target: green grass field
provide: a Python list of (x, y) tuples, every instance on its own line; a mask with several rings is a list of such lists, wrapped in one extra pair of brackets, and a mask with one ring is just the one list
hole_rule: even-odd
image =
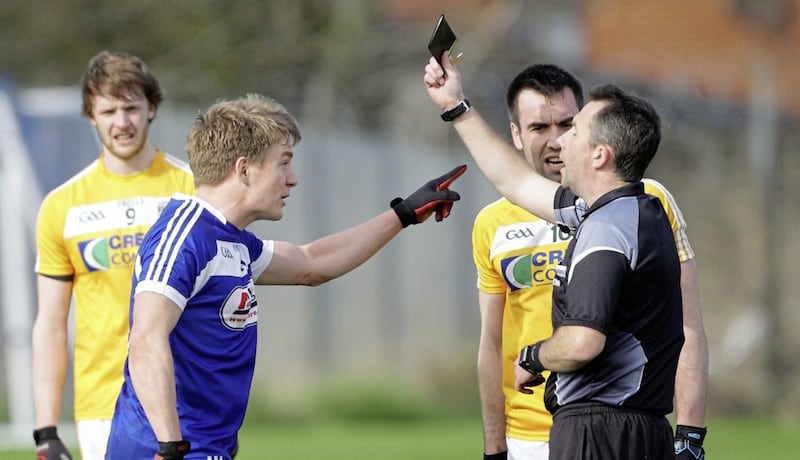
[[(480, 420), (477, 416), (449, 419), (406, 422), (336, 422), (289, 424), (280, 425), (276, 424), (246, 423), (241, 433), (241, 450), (236, 460), (260, 460), (264, 459), (299, 460), (377, 459), (384, 460), (434, 460), (480, 458), (482, 442)], [(774, 460), (796, 459), (800, 448), (800, 422), (780, 423), (771, 420), (748, 418), (711, 420), (706, 446), (709, 459), (744, 460), (767, 458)], [(28, 460), (33, 458), (33, 449), (9, 451), (0, 450), (2, 460)]]

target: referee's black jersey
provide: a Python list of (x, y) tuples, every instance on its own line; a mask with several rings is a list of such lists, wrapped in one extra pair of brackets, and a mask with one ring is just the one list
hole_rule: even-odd
[(671, 412), (677, 363), (684, 339), (679, 261), (669, 221), (659, 200), (644, 193), (644, 185), (637, 181), (604, 194), (589, 209), (569, 191), (559, 187), (555, 200), (556, 220), (575, 233), (563, 260), (557, 267), (554, 281), (552, 321), (554, 330), (565, 325), (585, 326), (602, 332), (607, 338), (603, 351), (587, 365), (572, 373), (552, 373), (546, 384), (545, 405), (552, 414), (561, 406), (581, 402), (598, 402), (662, 415)]

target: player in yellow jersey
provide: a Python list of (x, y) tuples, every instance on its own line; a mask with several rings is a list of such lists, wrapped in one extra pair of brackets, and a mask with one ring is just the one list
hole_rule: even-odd
[(82, 79), (83, 113), (95, 129), (103, 147), (99, 158), (47, 195), (40, 208), (37, 226), (37, 272), (38, 310), (33, 329), (33, 376), (36, 422), (34, 433), (38, 459), (67, 459), (72, 457), (58, 437), (56, 426), (59, 419), (69, 354), (67, 324), (72, 299), (75, 305), (74, 368), (74, 411), (82, 460), (103, 459), (115, 403), (122, 383), (122, 370), (127, 351), (131, 281), (136, 254), (143, 237), (174, 192), (194, 193), (193, 177), (187, 164), (151, 146), (148, 137), (149, 127), (163, 98), (163, 92), (156, 78), (140, 58), (123, 53), (103, 51), (92, 58)]
[[(481, 333), (478, 357), (479, 385), (483, 417), (485, 458), (494, 459), (536, 460), (548, 458), (548, 442), (552, 416), (544, 407), (542, 386), (531, 395), (520, 393), (514, 387), (514, 367), (522, 347), (550, 337), (552, 333), (551, 316), (552, 282), (555, 266), (561, 261), (570, 237), (556, 226), (501, 198), (485, 207), (476, 218), (472, 235), (474, 261), (478, 272), (478, 293), (481, 316)], [(510, 83), (506, 97), (512, 137), (515, 146), (538, 173), (554, 181), (560, 181), (561, 163), (556, 139), (572, 126), (572, 118), (583, 104), (582, 86), (576, 78), (561, 68), (551, 65), (534, 65), (524, 70)], [(676, 402), (679, 425), (704, 426), (705, 383), (707, 378), (706, 343), (702, 325), (693, 252), (686, 237), (683, 217), (669, 192), (660, 183), (645, 179), (645, 192), (660, 198), (670, 220), (682, 267), (682, 287), (686, 341), (676, 381)]]

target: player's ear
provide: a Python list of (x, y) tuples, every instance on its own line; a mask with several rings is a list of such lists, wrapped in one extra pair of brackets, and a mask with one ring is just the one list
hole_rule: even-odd
[(512, 137), (513, 142), (516, 149), (522, 151), (523, 147), (520, 130), (519, 126), (515, 122), (510, 122), (510, 129)]
[(234, 167), (235, 173), (238, 178), (245, 184), (249, 184), (248, 169), (249, 164), (247, 158), (243, 156), (239, 156), (235, 162)]
[(592, 163), (595, 169), (604, 169), (608, 168), (612, 169), (616, 169), (614, 164), (615, 158), (614, 160), (615, 155), (609, 145), (605, 144), (599, 144), (592, 150), (591, 157)]

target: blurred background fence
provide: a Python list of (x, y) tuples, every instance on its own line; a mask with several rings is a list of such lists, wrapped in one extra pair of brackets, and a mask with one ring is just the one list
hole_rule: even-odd
[(302, 243), (369, 218), (426, 181), (463, 162), (473, 166), (455, 187), (463, 197), (446, 223), (409, 228), (366, 265), (340, 279), (319, 288), (281, 287), (258, 288), (261, 314), (259, 363), (254, 387), (256, 401), (303, 394), (315, 386), (336, 379), (355, 381), (386, 380), (443, 398), (463, 397), (466, 405), (477, 400), (474, 365), (479, 323), (470, 242), (471, 222), (478, 210), (497, 197), (425, 94), (421, 79), (428, 56), (425, 46), (438, 14), (445, 13), (456, 31), (467, 95), (497, 130), (508, 134), (503, 98), (506, 85), (521, 69), (535, 62), (554, 62), (578, 74), (586, 87), (612, 81), (654, 100), (665, 121), (663, 145), (648, 174), (664, 183), (675, 195), (689, 224), (688, 233), (697, 254), (711, 362), (708, 411), (713, 415), (756, 413), (796, 419), (800, 412), (798, 310), (800, 244), (795, 236), (800, 224), (800, 155), (800, 94), (793, 86), (800, 78), (800, 0), (586, 1), (448, 0), (142, 1), (123, 4), (82, 0), (34, 2), (10, 1), (0, 4), (0, 155), (2, 228), (0, 382), (0, 419), (27, 438), (31, 427), (29, 325), (35, 313), (33, 223), (42, 194), (81, 169), (100, 152), (92, 129), (81, 117), (77, 84), (88, 59), (101, 49), (123, 50), (141, 56), (159, 77), (169, 96), (153, 125), (153, 144), (182, 157), (184, 140), (195, 113), (216, 100), (258, 91), (282, 101), (298, 118), (304, 133), (294, 161), (301, 185), (292, 192), (283, 221), (258, 223), (251, 228), (260, 236)]

